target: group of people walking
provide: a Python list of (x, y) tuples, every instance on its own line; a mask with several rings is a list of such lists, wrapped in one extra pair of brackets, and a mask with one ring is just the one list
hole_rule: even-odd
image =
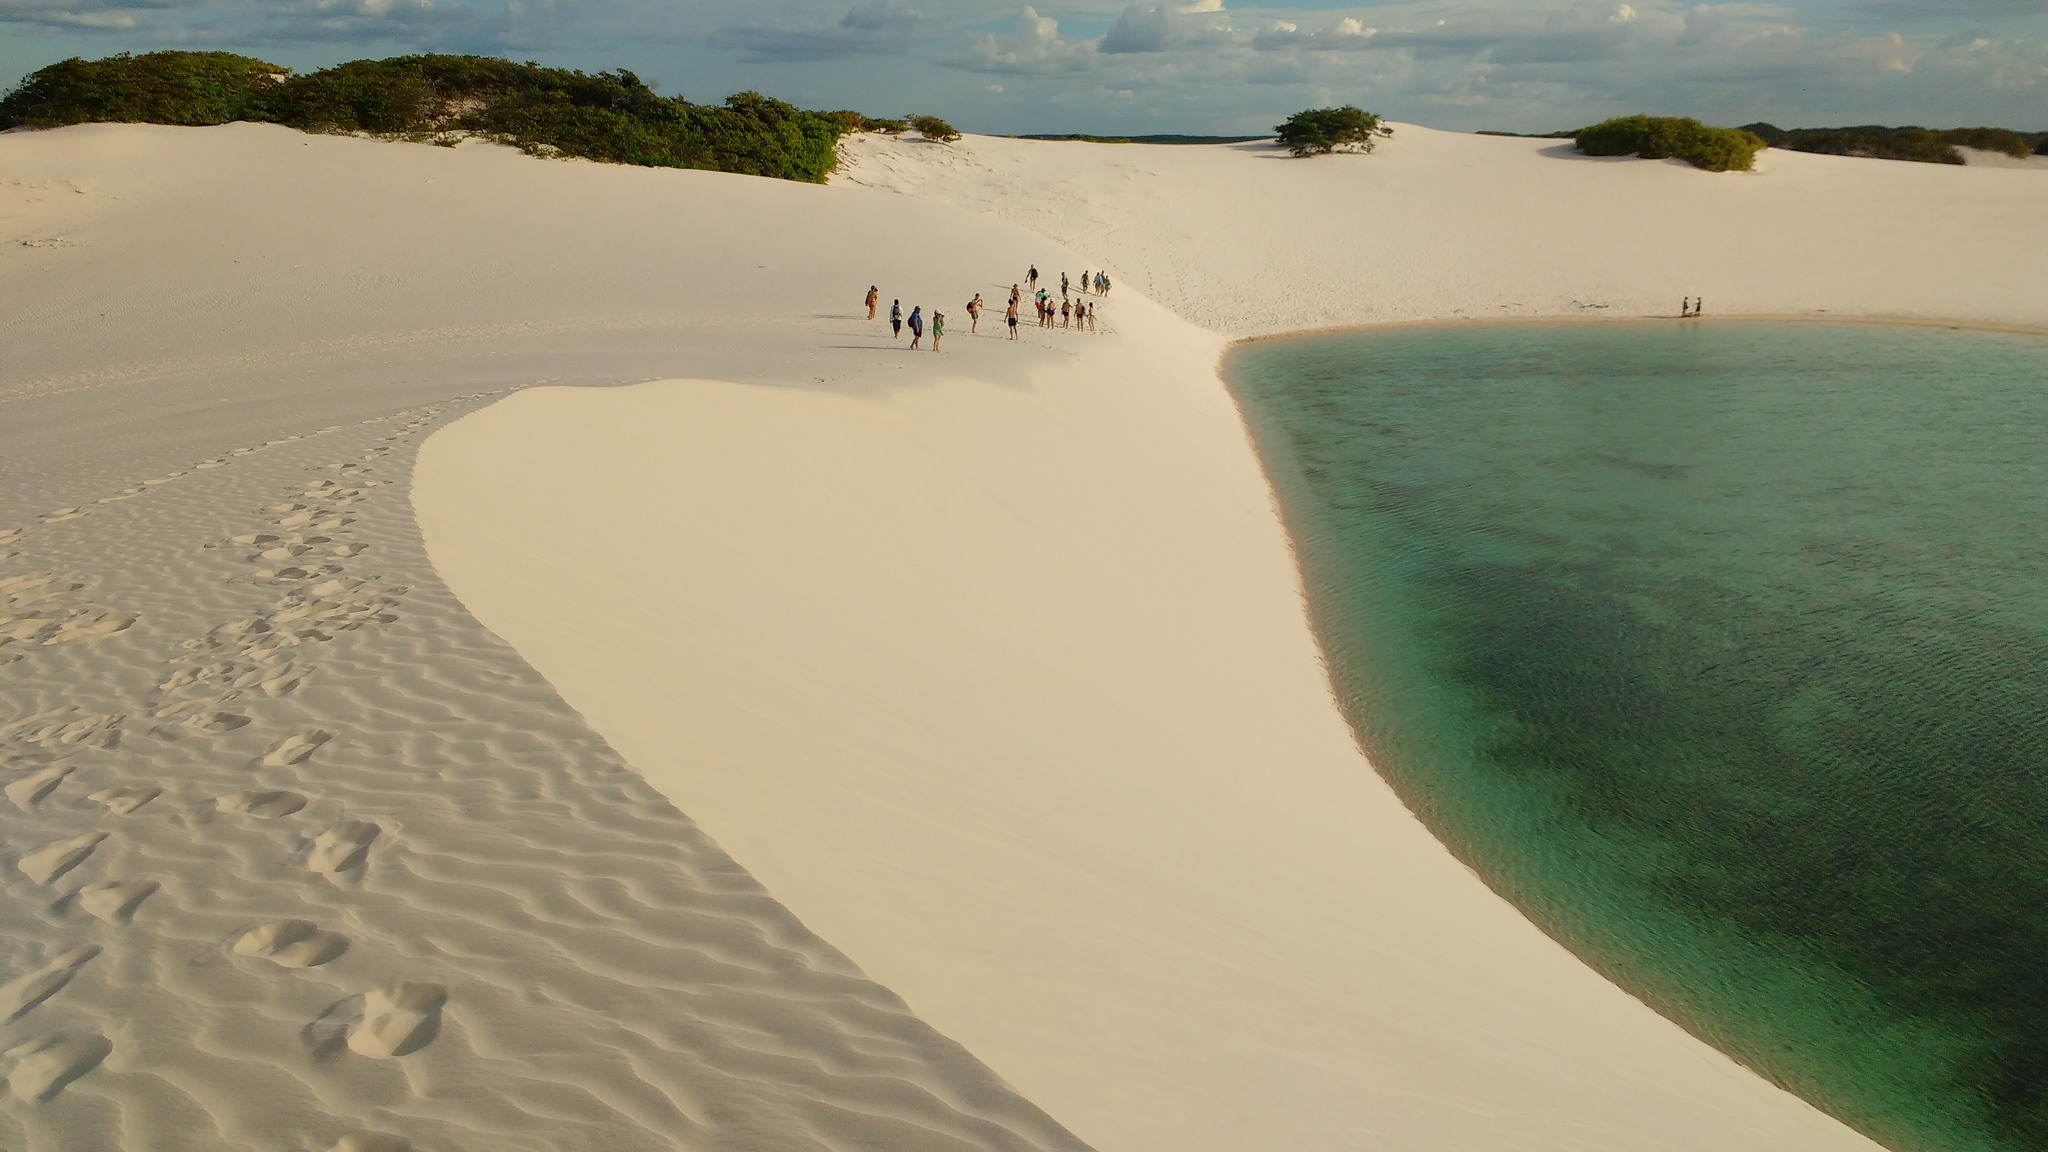
[[(888, 317), (895, 337), (900, 339), (904, 328), (908, 327), (912, 334), (911, 350), (919, 350), (927, 325), (921, 306), (914, 306), (906, 318), (899, 300), (892, 301)], [(933, 351), (938, 351), (944, 334), (945, 314), (934, 310), (929, 321)], [(876, 318), (879, 301), (879, 287), (871, 285), (865, 299), (869, 320)], [(974, 315), (980, 298), (977, 294), (974, 302), (969, 305), (970, 316)]]
[[(1018, 338), (1020, 304), (1028, 287), (1041, 328), (1071, 328), (1095, 331), (1096, 302), (1077, 300), (1073, 295), (1074, 284), (1063, 271), (1060, 275), (1060, 299), (1055, 305), (1049, 289), (1039, 289), (1040, 271), (1032, 265), (1023, 284), (1012, 284), (1005, 314), (1010, 339)], [(934, 310), (927, 321), (921, 305), (914, 305), (906, 317), (898, 298), (891, 301), (888, 316), (894, 338), (900, 339), (906, 326), (911, 331), (911, 350), (919, 350), (928, 326), (932, 339), (931, 350), (938, 351), (944, 334), (945, 314)], [(1083, 271), (1079, 283), (1082, 291), (1105, 297), (1112, 287), (1106, 271)], [(964, 307), (970, 318), (970, 334), (978, 332), (978, 323), (986, 306), (979, 292)], [(880, 300), (879, 287), (871, 285), (865, 298), (869, 320), (877, 318)]]

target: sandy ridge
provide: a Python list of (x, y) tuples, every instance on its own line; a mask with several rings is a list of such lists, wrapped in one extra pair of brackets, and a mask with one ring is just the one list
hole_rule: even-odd
[[(230, 450), (8, 530), (0, 573), (8, 618), (0, 672), (0, 864), (0, 1073), (8, 1078), (0, 1141), (9, 1148), (338, 1147), (672, 1148), (678, 1146), (1079, 1148), (1079, 1144), (805, 930), (627, 768), (511, 652), (471, 621), (426, 566), (405, 498), (411, 451), (425, 432), (487, 397), (476, 396)], [(78, 619), (120, 621), (119, 628), (75, 629)]]

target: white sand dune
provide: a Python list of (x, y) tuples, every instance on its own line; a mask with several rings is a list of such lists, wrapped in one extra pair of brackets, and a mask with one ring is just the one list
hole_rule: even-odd
[[(1868, 1143), (1686, 1036), (1564, 954), (1453, 862), (1379, 784), (1331, 705), (1271, 500), (1214, 367), (1226, 336), (1368, 320), (1672, 310), (1680, 293), (1707, 294), (1710, 310), (1870, 313), (2048, 326), (2038, 174), (1777, 156), (1754, 178), (1547, 155), (1544, 144), (1403, 130), (1380, 156), (1294, 165), (1255, 150), (860, 141), (838, 187), (532, 160), (488, 145), (440, 149), (236, 127), (94, 126), (0, 138), (0, 788), (0, 983), (22, 1010), (0, 1035), (0, 1146), (11, 1148), (1104, 1148), (1855, 1148)], [(1004, 289), (1028, 263), (1117, 275), (1101, 332), (970, 338), (959, 301)], [(912, 357), (852, 310), (867, 284), (950, 315), (945, 355)]]

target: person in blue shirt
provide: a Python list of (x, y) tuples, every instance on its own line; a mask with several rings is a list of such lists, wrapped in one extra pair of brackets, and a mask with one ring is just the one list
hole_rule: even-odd
[(918, 350), (923, 332), (924, 322), (921, 312), (921, 306), (914, 306), (908, 319), (908, 324), (914, 338), (910, 346), (911, 350)]

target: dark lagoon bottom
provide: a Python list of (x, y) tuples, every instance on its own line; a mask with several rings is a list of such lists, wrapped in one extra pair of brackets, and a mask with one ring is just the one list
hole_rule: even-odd
[(2048, 1149), (2048, 341), (1934, 329), (1676, 324), (1423, 329), (1310, 337), (1241, 347), (1226, 364), (1294, 536), (1340, 700), (1379, 768), (1442, 840), (1545, 929), (1621, 984), (1727, 1053), (1896, 1149)]

